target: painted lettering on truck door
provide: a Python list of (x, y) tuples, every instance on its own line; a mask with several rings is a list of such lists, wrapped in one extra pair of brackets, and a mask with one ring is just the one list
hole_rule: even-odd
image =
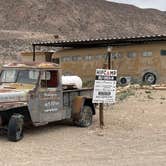
[(62, 90), (61, 81), (59, 75), (58, 70), (46, 70), (42, 72), (41, 77), (40, 83), (39, 94), (40, 118), (40, 122), (49, 122), (59, 120), (61, 120), (63, 115), (62, 104)]

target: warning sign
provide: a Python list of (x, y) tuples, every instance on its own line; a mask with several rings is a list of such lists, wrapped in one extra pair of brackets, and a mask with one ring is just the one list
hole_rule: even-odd
[(116, 84), (117, 74), (117, 70), (100, 69), (96, 69), (96, 76), (94, 88), (93, 97), (93, 103), (115, 103), (116, 91)]

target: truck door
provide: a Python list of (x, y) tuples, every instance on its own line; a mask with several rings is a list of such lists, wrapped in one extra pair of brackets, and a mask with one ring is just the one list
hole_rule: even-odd
[(61, 77), (60, 70), (43, 70), (41, 74), (40, 80), (39, 91), (38, 90), (39, 99), (40, 123), (44, 123), (61, 120), (63, 116), (62, 97), (62, 87), (61, 80), (60, 75)]

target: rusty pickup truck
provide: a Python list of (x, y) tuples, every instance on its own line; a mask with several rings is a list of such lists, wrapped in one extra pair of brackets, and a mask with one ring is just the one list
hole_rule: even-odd
[(53, 122), (67, 119), (71, 119), (77, 126), (84, 127), (89, 127), (92, 123), (92, 118), (95, 113), (95, 108), (92, 102), (92, 89), (80, 88), (82, 89), (67, 89), (69, 88), (64, 89), (62, 83), (62, 71), (58, 64), (52, 63), (39, 63), (33, 62), (31, 63), (11, 63), (3, 66), (1, 71), (0, 80), (0, 125), (2, 130), (5, 129), (7, 133), (8, 139), (11, 141), (20, 141), (23, 137), (23, 131), (24, 125), (30, 123), (35, 126), (39, 126), (47, 124)]

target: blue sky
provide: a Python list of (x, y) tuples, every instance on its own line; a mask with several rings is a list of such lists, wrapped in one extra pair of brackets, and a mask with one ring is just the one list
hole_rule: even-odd
[(166, 0), (109, 0), (107, 1), (112, 1), (121, 3), (132, 4), (139, 7), (144, 8), (153, 8), (161, 10), (166, 11)]

